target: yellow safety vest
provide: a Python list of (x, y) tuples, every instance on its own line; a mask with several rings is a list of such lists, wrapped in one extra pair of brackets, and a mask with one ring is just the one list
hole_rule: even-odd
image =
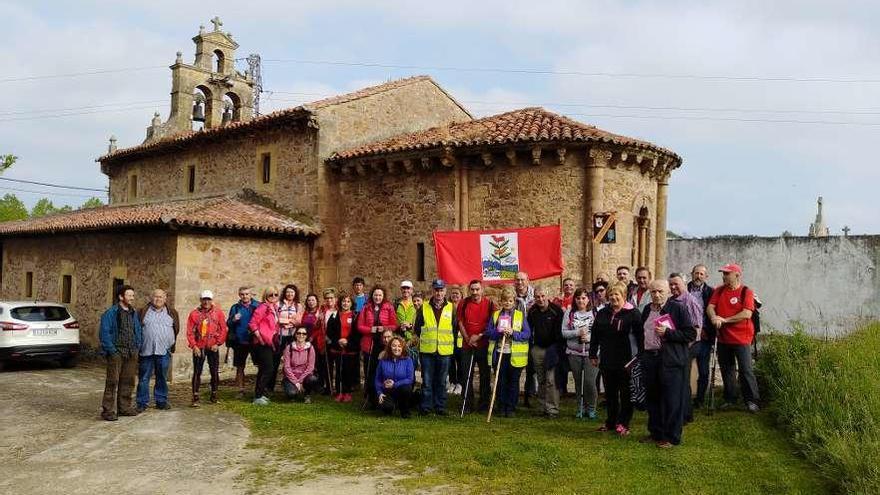
[(448, 301), (444, 306), (441, 313), (439, 325), (434, 315), (434, 310), (429, 301), (422, 305), (423, 324), (419, 341), (419, 352), (429, 354), (437, 352), (439, 355), (444, 356), (452, 355), (454, 348), (453, 323), (454, 305)]
[[(527, 341), (518, 341), (511, 338), (511, 366), (521, 368), (527, 366), (528, 358), (529, 345)], [(514, 309), (512, 321), (512, 329), (514, 333), (521, 332), (523, 325), (523, 312)], [(488, 360), (490, 365), (492, 364), (496, 342), (490, 340), (488, 351)], [(496, 310), (493, 314), (493, 321), (497, 327), (500, 314), (500, 310)]]

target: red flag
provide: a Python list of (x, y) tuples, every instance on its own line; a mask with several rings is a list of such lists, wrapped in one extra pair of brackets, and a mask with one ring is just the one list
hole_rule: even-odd
[(463, 284), (475, 279), (490, 283), (512, 283), (518, 270), (529, 274), (530, 279), (539, 279), (559, 275), (564, 271), (561, 250), (561, 230), (559, 225), (528, 228), (475, 231), (437, 231), (433, 233), (436, 261), (439, 277), (449, 282)]

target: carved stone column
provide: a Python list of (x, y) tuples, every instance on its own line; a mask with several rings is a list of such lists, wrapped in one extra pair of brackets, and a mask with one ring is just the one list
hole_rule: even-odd
[(593, 242), (593, 215), (604, 210), (604, 171), (611, 159), (612, 152), (591, 147), (588, 154), (586, 175), (584, 215), (584, 252), (583, 283), (587, 285), (592, 283), (601, 268), (601, 263), (599, 245)]
[(667, 229), (667, 209), (668, 181), (669, 177), (668, 173), (663, 173), (657, 180), (656, 214), (655, 257), (655, 276), (658, 278), (664, 278), (668, 275), (666, 271), (667, 237), (666, 233)]

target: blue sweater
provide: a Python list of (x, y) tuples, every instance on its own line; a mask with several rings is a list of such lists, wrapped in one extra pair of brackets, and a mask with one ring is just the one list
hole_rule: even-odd
[[(234, 304), (228, 312), (227, 325), (229, 332), (235, 336), (235, 343), (240, 345), (245, 344), (249, 344), (251, 339), (248, 327), (253, 314), (259, 304), (256, 300), (252, 299), (249, 306), (244, 306), (240, 301)], [(239, 312), (241, 316), (237, 323), (234, 318)]]
[[(100, 323), (99, 336), (103, 352), (105, 356), (110, 356), (117, 353), (116, 344), (118, 333), (118, 315), (120, 308), (118, 304), (114, 304), (113, 306), (103, 313)], [(142, 346), (143, 340), (142, 325), (139, 317), (133, 307), (130, 312), (133, 319), (134, 331), (134, 344), (136, 352)]]
[(396, 388), (409, 385), (410, 387), (414, 382), (414, 364), (412, 359), (408, 358), (402, 358), (398, 359), (392, 358), (386, 358), (379, 360), (374, 383), (377, 394), (381, 394), (385, 390), (384, 381), (390, 379), (394, 381), (393, 387)]

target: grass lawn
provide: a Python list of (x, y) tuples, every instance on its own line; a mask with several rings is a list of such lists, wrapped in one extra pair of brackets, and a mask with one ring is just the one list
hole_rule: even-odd
[[(636, 493), (733, 494), (827, 493), (832, 491), (806, 460), (796, 455), (784, 432), (775, 429), (766, 413), (755, 416), (743, 412), (699, 413), (696, 421), (685, 428), (683, 445), (665, 451), (637, 441), (645, 432), (646, 414), (637, 412), (629, 438), (594, 431), (600, 421), (574, 420), (575, 405), (572, 399), (563, 400), (560, 419), (550, 420), (535, 416), (521, 407), (516, 418), (496, 418), (486, 425), (485, 415), (451, 416), (446, 418), (414, 416), (407, 420), (359, 411), (360, 401), (340, 405), (321, 395), (310, 405), (277, 400), (264, 408), (236, 399), (230, 391), (221, 406), (241, 414), (251, 422), (254, 444), (307, 467), (313, 474), (375, 473), (378, 468), (406, 476), (399, 481), (401, 488), (412, 490), (446, 485), (458, 492), (527, 494), (542, 493)], [(451, 396), (450, 411), (455, 411), (460, 399)], [(272, 474), (255, 472), (258, 477)]]

